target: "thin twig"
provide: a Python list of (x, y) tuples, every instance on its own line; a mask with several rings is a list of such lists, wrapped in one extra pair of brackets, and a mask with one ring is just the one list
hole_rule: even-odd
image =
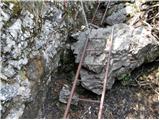
[(149, 85), (156, 94), (159, 94), (159, 92), (155, 90), (151, 84)]
[(157, 17), (159, 14), (158, 12), (156, 15), (148, 19), (149, 20), (150, 20)]
[(160, 6), (158, 5), (160, 4), (156, 4), (148, 8), (150, 9), (156, 7)]
[(150, 25), (150, 24), (145, 21), (142, 21), (142, 23), (146, 24), (150, 29), (150, 30), (154, 28)]
[(91, 110), (90, 111), (91, 107), (90, 105), (88, 109), (86, 110), (88, 111), (83, 112), (85, 113), (79, 118), (81, 119), (85, 118), (83, 117), (88, 113), (92, 113), (90, 112)]

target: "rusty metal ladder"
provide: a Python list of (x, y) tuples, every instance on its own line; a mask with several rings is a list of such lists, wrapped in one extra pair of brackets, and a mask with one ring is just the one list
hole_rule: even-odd
[[(107, 41), (106, 48), (108, 43), (109, 49), (109, 51), (107, 63), (105, 69), (105, 75), (103, 83), (103, 88), (102, 92), (101, 99), (100, 101), (87, 99), (78, 98), (79, 101), (83, 101), (95, 103), (100, 103), (100, 105), (98, 115), (98, 119), (101, 119), (102, 118), (102, 114), (104, 101), (106, 90), (106, 86), (108, 78), (108, 74), (110, 63), (111, 52), (112, 48), (113, 34), (113, 29), (115, 28), (112, 29), (111, 38)], [(74, 81), (72, 87), (70, 95), (68, 99), (67, 105), (65, 111), (63, 118), (65, 119), (69, 117), (68, 114), (70, 108), (74, 93), (75, 93), (76, 87), (78, 80), (78, 76), (79, 78), (81, 68), (84, 61), (85, 55), (86, 52), (89, 51), (98, 51), (96, 50), (87, 49), (90, 39), (106, 39), (104, 38), (90, 38), (88, 37), (86, 41), (85, 42), (85, 43), (82, 53), (78, 67)], [(93, 23), (94, 18), (99, 7), (100, 3), (99, 3), (96, 9), (94, 16), (93, 15), (92, 21)], [(102, 19), (101, 24), (102, 24), (104, 17), (106, 13), (106, 11), (105, 12)], [(108, 8), (105, 9), (107, 10)]]

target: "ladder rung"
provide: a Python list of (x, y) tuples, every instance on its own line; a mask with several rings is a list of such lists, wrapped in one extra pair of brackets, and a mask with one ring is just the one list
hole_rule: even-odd
[(94, 27), (98, 29), (100, 27), (94, 24), (90, 23), (89, 23), (89, 25)]
[(88, 38), (91, 39), (100, 39), (105, 40), (107, 38)]
[[(87, 102), (96, 103), (101, 103), (99, 102), (101, 101), (88, 99), (78, 98), (79, 101)], [(71, 98), (74, 99), (76, 98)]]
[(90, 49), (86, 49), (86, 51), (101, 51), (104, 52), (102, 50)]
[(102, 65), (98, 64), (100, 65), (96, 64), (84, 64), (84, 63), (81, 65), (85, 65), (96, 66), (105, 66), (107, 64), (100, 64)]

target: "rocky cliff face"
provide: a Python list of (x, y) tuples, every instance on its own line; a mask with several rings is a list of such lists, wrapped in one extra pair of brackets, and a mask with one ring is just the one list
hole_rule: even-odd
[[(60, 51), (63, 43), (67, 37), (67, 31), (63, 29), (64, 25), (64, 22), (60, 23), (62, 19), (62, 11), (55, 6), (47, 4), (44, 6), (43, 10), (39, 11), (41, 19), (37, 18), (36, 14), (35, 14), (29, 9), (22, 7), (18, 2), (13, 3), (4, 2), (0, 3), (1, 9), (1, 19), (0, 23), (1, 27), (1, 79), (2, 77), (0, 96), (2, 104), (1, 108), (2, 114), (2, 118), (19, 118), (23, 113), (23, 111), (33, 111), (27, 115), (31, 115), (30, 117), (34, 118), (37, 116), (40, 105), (43, 101), (43, 97), (47, 88), (47, 84), (49, 83), (50, 79), (50, 75), (54, 70), (55, 72), (59, 62), (60, 56)], [(25, 108), (27, 102), (31, 102), (31, 108)], [(60, 31), (56, 30), (60, 27), (61, 27)], [(17, 15), (15, 16), (14, 12), (17, 12)], [(30, 8), (39, 10), (38, 8)], [(23, 117), (26, 117), (26, 112)], [(25, 3), (22, 4), (25, 5)]]
[[(41, 116), (41, 108), (43, 108), (42, 104), (44, 100), (44, 96), (46, 95), (47, 87), (51, 80), (51, 74), (56, 72), (59, 65), (61, 53), (65, 50), (67, 37), (69, 32), (77, 31), (78, 26), (84, 24), (84, 20), (80, 11), (80, 4), (76, 2), (70, 2), (67, 6), (62, 2), (24, 2), (12, 1), (10, 2), (0, 2), (0, 8), (1, 14), (0, 22), (1, 54), (1, 75), (0, 73), (1, 80), (0, 99), (2, 104), (0, 108), (2, 114), (1, 115), (2, 118), (20, 118), (18, 117), (27, 118), (36, 118), (37, 116)], [(81, 22), (76, 22), (75, 19), (80, 19)], [(89, 6), (93, 8), (91, 3), (86, 8)], [(68, 7), (68, 9), (65, 8)]]

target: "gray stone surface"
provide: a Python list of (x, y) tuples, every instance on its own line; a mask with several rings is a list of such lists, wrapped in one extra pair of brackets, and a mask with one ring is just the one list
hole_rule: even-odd
[[(5, 2), (0, 2), (0, 12), (1, 10), (0, 24), (1, 54), (0, 58), (1, 62), (0, 68), (2, 68), (2, 72), (0, 75), (2, 79), (2, 83), (1, 87), (3, 92), (1, 95), (3, 102), (2, 107), (1, 105), (2, 118), (20, 118), (18, 117), (27, 118), (36, 118), (40, 110), (43, 106), (44, 101), (48, 87), (46, 86), (50, 83), (47, 82), (52, 73), (56, 72), (59, 65), (60, 58), (61, 52), (64, 48), (65, 44), (64, 44), (67, 39), (68, 31), (75, 29), (77, 26), (81, 26), (80, 23), (84, 23), (84, 21), (76, 22), (75, 18), (76, 19), (80, 16), (79, 14), (81, 13), (80, 6), (77, 2), (69, 2), (68, 7), (76, 9), (76, 14), (79, 16), (74, 16), (70, 15), (64, 18), (63, 19), (64, 7), (63, 2), (52, 3), (53, 1), (44, 3), (36, 1), (32, 2), (18, 1), (12, 2), (9, 1)], [(72, 9), (68, 9), (70, 13), (75, 11)], [(25, 102), (29, 102), (30, 104), (26, 106)], [(32, 108), (28, 107), (29, 105), (33, 107)], [(13, 86), (16, 84), (18, 86)], [(79, 19), (83, 19), (82, 17)], [(85, 7), (88, 8), (88, 6)]]
[[(158, 50), (159, 48), (158, 43), (154, 37), (152, 36), (151, 31), (144, 26), (134, 28), (125, 24), (118, 24), (114, 25), (114, 30), (113, 43), (112, 54), (110, 64), (109, 75), (109, 79), (107, 85), (107, 89), (111, 88), (115, 80), (121, 78), (125, 74), (129, 74), (132, 70), (146, 62), (152, 62), (158, 55)], [(92, 29), (91, 31), (90, 38), (106, 38), (103, 40), (96, 40), (92, 39), (90, 40), (88, 48), (91, 49), (101, 49), (101, 51), (93, 51), (87, 52), (85, 57), (83, 66), (85, 69), (80, 70), (80, 74), (82, 82), (81, 81), (82, 86), (89, 90), (90, 90), (97, 94), (101, 94), (103, 80), (105, 71), (104, 66), (107, 62), (108, 52), (108, 47), (106, 47), (106, 42), (109, 38), (111, 34), (112, 28), (113, 27), (109, 27), (107, 28)], [(86, 32), (82, 32), (78, 35), (73, 35), (73, 37), (77, 38), (77, 42), (73, 44), (72, 48), (74, 51), (75, 56), (76, 54), (76, 62), (79, 62), (80, 57), (83, 46), (87, 36), (86, 33), (88, 33), (87, 30)]]
[(7, 119), (17, 119), (21, 116), (22, 116), (25, 106), (24, 104), (18, 103), (17, 104), (14, 108), (12, 108), (6, 118)]
[(8, 77), (10, 78), (14, 76), (16, 73), (16, 72), (12, 66), (10, 65), (9, 65), (4, 68), (2, 68), (2, 72), (1, 70), (2, 74), (3, 74)]
[(3, 85), (3, 83), (0, 89), (0, 100), (2, 101), (6, 101), (10, 100), (14, 97), (18, 95), (18, 91), (19, 85), (18, 84), (8, 85)]
[[(2, 49), (0, 58), (1, 62), (1, 68), (2, 72), (0, 76), (3, 80), (0, 89), (1, 89), (0, 98), (3, 102), (2, 107), (1, 105), (2, 118), (9, 118), (7, 119), (17, 118), (21, 117), (24, 111), (26, 111), (25, 106), (25, 102), (33, 102), (34, 109), (28, 115), (32, 114), (37, 115), (38, 110), (43, 102), (43, 94), (45, 97), (47, 86), (47, 80), (52, 72), (52, 71), (56, 71), (57, 66), (58, 67), (60, 56), (59, 52), (61, 48), (61, 42), (66, 40), (67, 36), (67, 32), (64, 28), (64, 22), (60, 23), (62, 19), (61, 14), (62, 16), (62, 10), (58, 9), (55, 5), (46, 4), (41, 11), (43, 13), (35, 14), (34, 10), (39, 10), (39, 8), (36, 8), (36, 2), (29, 3), (31, 6), (26, 2), (22, 3), (20, 7), (18, 2), (13, 3), (9, 2), (0, 2), (0, 10), (2, 14), (2, 17), (0, 17), (0, 29), (1, 49)], [(19, 14), (15, 15), (16, 10), (20, 10), (23, 5), (23, 7)], [(42, 95), (38, 96), (40, 91), (44, 91)], [(61, 32), (56, 30), (61, 26)], [(27, 118), (31, 118), (34, 116), (30, 116)], [(39, 101), (39, 103), (37, 102), (34, 103), (34, 101)], [(8, 110), (8, 116), (6, 113)], [(17, 15), (14, 17), (12, 16)]]
[[(133, 6), (126, 6), (125, 8), (124, 4), (118, 4), (120, 5), (115, 5), (113, 9), (112, 7), (113, 11), (112, 10), (111, 15), (108, 16), (105, 21), (107, 24), (112, 25), (120, 23), (122, 23), (128, 20), (128, 18), (129, 18), (133, 17), (136, 12), (137, 12), (135, 7)], [(110, 9), (109, 13), (111, 11)]]
[[(65, 84), (60, 92), (59, 99), (59, 101), (63, 103), (67, 103), (68, 101), (68, 100), (70, 93), (71, 90), (69, 86)], [(72, 102), (71, 103), (71, 104), (78, 105), (78, 95), (74, 95), (73, 98)]]

